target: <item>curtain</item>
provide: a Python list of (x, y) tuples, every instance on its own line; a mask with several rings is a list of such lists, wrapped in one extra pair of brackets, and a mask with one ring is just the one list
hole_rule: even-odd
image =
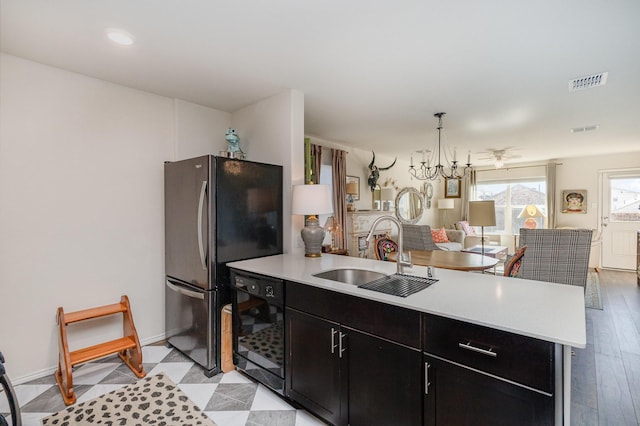
[(556, 226), (556, 162), (546, 164), (546, 166), (547, 203), (547, 228), (554, 229)]
[(346, 151), (335, 149), (331, 149), (332, 163), (332, 173), (334, 216), (341, 229), (336, 238), (336, 244), (338, 248), (347, 248), (346, 239)]
[(469, 174), (464, 177), (464, 189), (461, 194), (462, 214), (462, 220), (468, 221), (469, 217), (469, 201), (472, 201), (476, 199), (477, 191), (477, 176), (475, 170), (470, 170)]
[(322, 146), (313, 144), (311, 144), (311, 153), (313, 164), (311, 165), (312, 173), (312, 179), (313, 183), (318, 184), (320, 183), (320, 178), (322, 159)]

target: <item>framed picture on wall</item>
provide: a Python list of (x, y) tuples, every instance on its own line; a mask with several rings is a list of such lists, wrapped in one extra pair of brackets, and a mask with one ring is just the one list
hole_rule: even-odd
[(445, 198), (461, 198), (461, 179), (451, 179), (445, 178)]
[(577, 213), (586, 214), (587, 210), (587, 190), (562, 190), (562, 202), (563, 204), (562, 213)]

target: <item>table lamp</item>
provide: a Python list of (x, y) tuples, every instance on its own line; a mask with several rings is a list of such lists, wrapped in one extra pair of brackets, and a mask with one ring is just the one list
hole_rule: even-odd
[(454, 209), (454, 199), (448, 198), (444, 198), (446, 199), (439, 199), (437, 205), (439, 210), (444, 210), (443, 217), (443, 226), (446, 225), (447, 217), (447, 210)]
[(544, 217), (541, 211), (534, 205), (526, 205), (523, 209), (517, 218), (526, 218), (524, 223), (524, 227), (528, 229), (535, 229), (537, 226), (537, 222), (535, 218), (540, 217)]
[(496, 226), (495, 208), (495, 204), (494, 200), (485, 200), (483, 201), (473, 201), (469, 202), (469, 224), (472, 226), (481, 226), (481, 241), (482, 249), (481, 253), (484, 257), (484, 248), (485, 244), (484, 235), (484, 226)]
[(346, 184), (347, 204), (347, 210), (350, 211), (355, 211), (354, 198), (354, 196), (358, 194), (358, 183), (356, 182), (349, 182)]
[(328, 214), (333, 212), (332, 199), (329, 186), (320, 184), (316, 185), (311, 184), (307, 185), (294, 185), (292, 193), (292, 214), (301, 215), (308, 215), (305, 226), (301, 231), (301, 235), (305, 245), (305, 257), (320, 257), (322, 254), (322, 245), (325, 235), (325, 229), (319, 225), (317, 214)]
[(385, 211), (389, 211), (390, 209), (391, 202), (395, 199), (395, 191), (393, 187), (383, 187), (380, 192), (381, 196), (380, 197), (383, 204), (383, 210)]
[(339, 247), (336, 246), (336, 237), (339, 233), (341, 228), (338, 222), (334, 216), (329, 216), (326, 221), (324, 225), (325, 230), (331, 234), (331, 250), (335, 250)]

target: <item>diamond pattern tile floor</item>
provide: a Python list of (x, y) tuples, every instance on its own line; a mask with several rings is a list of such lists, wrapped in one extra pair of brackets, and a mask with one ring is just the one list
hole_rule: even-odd
[[(306, 411), (297, 409), (269, 389), (252, 381), (245, 376), (235, 371), (208, 378), (200, 367), (177, 350), (160, 345), (149, 345), (142, 348), (145, 372), (150, 376), (164, 371), (197, 406), (201, 408), (217, 425), (224, 426), (259, 425), (298, 426), (312, 426), (325, 424)], [(73, 372), (74, 388), (78, 402), (82, 402), (139, 380), (115, 355), (77, 367)], [(41, 424), (41, 418), (65, 408), (60, 392), (52, 374), (14, 387), (21, 407), (22, 426), (37, 426)], [(5, 397), (0, 393), (0, 413), (9, 418), (9, 410)]]

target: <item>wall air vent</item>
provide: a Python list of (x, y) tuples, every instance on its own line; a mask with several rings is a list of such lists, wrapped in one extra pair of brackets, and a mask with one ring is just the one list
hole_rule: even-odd
[(568, 88), (569, 92), (573, 92), (585, 89), (601, 86), (605, 85), (608, 77), (608, 72), (601, 73), (577, 78), (569, 81)]
[(570, 129), (571, 133), (579, 133), (593, 131), (599, 129), (599, 125), (590, 125), (592, 126), (579, 127)]

